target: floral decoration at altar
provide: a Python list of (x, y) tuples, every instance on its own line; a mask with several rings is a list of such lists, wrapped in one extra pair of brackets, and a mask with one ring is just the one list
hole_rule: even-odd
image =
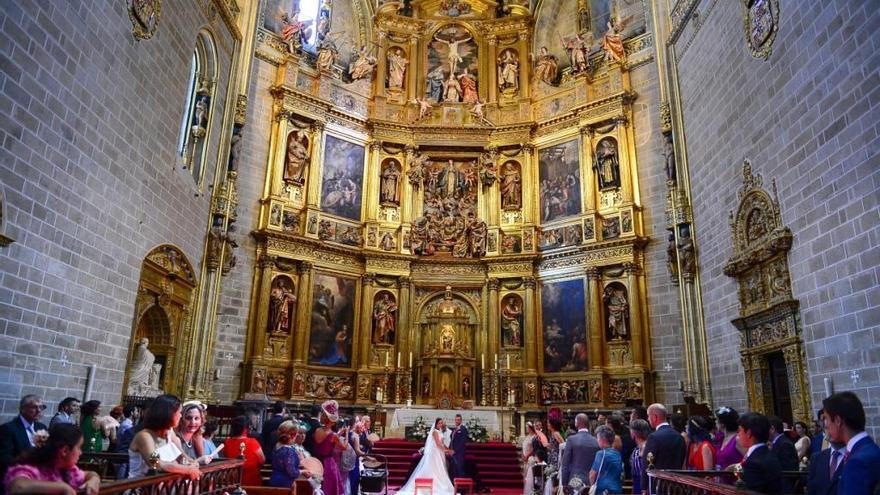
[(479, 421), (476, 417), (472, 417), (464, 424), (468, 431), (468, 436), (470, 441), (476, 443), (486, 443), (489, 439), (489, 434), (485, 427), (481, 425)]

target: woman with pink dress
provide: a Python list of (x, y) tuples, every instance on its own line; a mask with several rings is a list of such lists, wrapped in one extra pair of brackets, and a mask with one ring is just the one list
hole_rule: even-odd
[(325, 495), (342, 495), (345, 490), (344, 481), (339, 466), (339, 461), (342, 451), (347, 448), (348, 428), (341, 428), (337, 434), (332, 431), (332, 427), (338, 420), (338, 403), (334, 400), (328, 400), (322, 404), (319, 419), (321, 426), (314, 432), (314, 454), (322, 463), (324, 470), (323, 481), (321, 487)]
[(722, 470), (734, 464), (737, 464), (742, 461), (745, 451), (738, 443), (737, 436), (739, 415), (734, 409), (727, 407), (721, 407), (716, 412), (716, 417), (719, 434), (716, 439), (716, 468)]
[(80, 489), (88, 495), (96, 495), (100, 487), (100, 477), (94, 472), (84, 472), (78, 468), (76, 464), (82, 453), (83, 435), (79, 427), (73, 424), (57, 423), (50, 428), (47, 439), (38, 441), (38, 447), (22, 454), (15, 465), (10, 467), (5, 476), (4, 483), (6, 494), (33, 493), (75, 495)]

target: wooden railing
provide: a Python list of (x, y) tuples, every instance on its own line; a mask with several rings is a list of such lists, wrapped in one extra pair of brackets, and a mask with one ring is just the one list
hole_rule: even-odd
[(98, 495), (130, 494), (135, 495), (222, 495), (226, 493), (231, 493), (240, 485), (243, 461), (238, 459), (215, 461), (208, 465), (201, 467), (201, 476), (199, 480), (191, 481), (183, 475), (170, 473), (151, 475), (139, 478), (128, 479), (102, 484)]
[[(651, 493), (667, 495), (761, 495), (757, 492), (743, 489), (736, 486), (737, 475), (730, 471), (700, 471), (662, 470), (648, 469), (649, 484), (652, 488)], [(805, 492), (805, 484), (806, 472), (787, 471), (782, 473), (782, 479), (794, 487), (794, 491), (785, 493), (801, 494)]]
[[(77, 464), (79, 468), (85, 471), (91, 471), (95, 472), (105, 481), (117, 479), (120, 467), (124, 466), (127, 467), (129, 461), (128, 454), (104, 452), (88, 452), (82, 454)], [(128, 472), (126, 468), (122, 473), (122, 477)]]

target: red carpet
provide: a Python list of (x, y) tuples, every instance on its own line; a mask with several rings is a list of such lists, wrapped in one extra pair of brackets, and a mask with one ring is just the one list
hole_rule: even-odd
[[(473, 473), (478, 487), (488, 489), (493, 493), (499, 495), (514, 495), (522, 492), (523, 481), (516, 447), (508, 443), (488, 442), (490, 443), (468, 443), (466, 449), (467, 468)], [(374, 453), (385, 455), (388, 459), (389, 467), (389, 488), (393, 490), (402, 486), (408, 476), (414, 454), (424, 445), (420, 442), (411, 442), (399, 439), (385, 439), (375, 444), (373, 448)]]

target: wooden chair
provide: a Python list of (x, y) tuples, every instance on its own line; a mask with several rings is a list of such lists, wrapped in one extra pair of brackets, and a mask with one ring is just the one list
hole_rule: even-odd
[(427, 492), (427, 495), (432, 495), (433, 487), (433, 478), (417, 478), (414, 483), (414, 495), (420, 495), (420, 490)]
[(474, 495), (475, 485), (474, 481), (470, 478), (454, 478), (454, 493), (460, 493), (463, 495)]

